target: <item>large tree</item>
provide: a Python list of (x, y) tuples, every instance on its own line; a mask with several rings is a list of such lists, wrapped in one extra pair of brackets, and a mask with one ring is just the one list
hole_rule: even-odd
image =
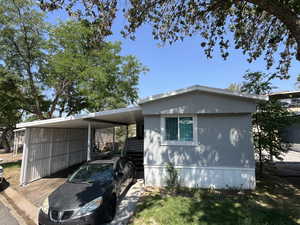
[(15, 74), (0, 66), (0, 142), (4, 148), (8, 151), (10, 151), (10, 140), (13, 134), (12, 130), (14, 129), (16, 123), (21, 120), (22, 112), (21, 108), (25, 105), (25, 102), (27, 102), (27, 98), (23, 96), (21, 89), (21, 82)]
[(70, 21), (68, 22), (59, 24), (56, 28), (51, 29), (49, 42), (52, 50), (48, 56), (47, 61), (42, 68), (42, 72), (47, 74), (42, 82), (52, 90), (53, 100), (54, 104), (50, 107), (48, 113), (50, 117), (54, 112), (59, 111), (60, 116), (63, 112), (67, 115), (77, 113), (84, 109), (88, 111), (97, 111), (125, 106), (134, 103), (138, 96), (136, 87), (139, 79), (139, 75), (147, 70), (134, 56), (120, 56), (121, 46), (119, 42), (114, 43), (106, 42), (96, 42), (93, 40), (94, 28), (89, 25), (89, 23), (83, 21), (79, 22)]
[(86, 21), (70, 21), (56, 25), (50, 25), (45, 22), (45, 13), (41, 12), (33, 0), (12, 0), (8, 1), (0, 0), (0, 131), (2, 142), (9, 151), (9, 143), (12, 136), (12, 131), (20, 120), (45, 119), (60, 116), (72, 115), (86, 111), (90, 112), (119, 107), (134, 103), (137, 98), (137, 86), (140, 74), (148, 70), (133, 56), (121, 56), (121, 43), (113, 43), (102, 41), (95, 41), (96, 28)]
[(42, 85), (40, 81), (39, 70), (41, 64), (45, 61), (46, 43), (44, 37), (47, 32), (47, 25), (43, 20), (43, 14), (33, 9), (33, 2), (25, 0), (12, 0), (10, 1), (0, 1), (0, 63), (11, 71), (14, 71), (23, 82), (24, 94), (32, 96), (32, 105), (27, 108), (28, 112), (33, 114), (42, 120), (43, 116), (43, 112), (47, 109), (49, 102), (44, 101), (44, 97), (42, 94)]
[[(125, 36), (130, 35), (133, 39), (135, 31), (143, 24), (148, 23), (152, 25), (154, 39), (158, 39), (164, 42), (172, 43), (178, 40), (182, 40), (186, 37), (194, 35), (201, 36), (203, 40), (201, 44), (207, 57), (212, 58), (214, 49), (219, 46), (222, 57), (227, 58), (229, 54), (229, 48), (242, 49), (243, 53), (247, 55), (249, 63), (260, 57), (264, 58), (268, 69), (274, 65), (274, 56), (279, 56), (276, 75), (282, 78), (288, 78), (288, 70), (293, 57), (300, 61), (300, 0), (182, 0), (178, 1), (162, 0), (129, 0), (124, 7), (123, 1), (113, 0), (40, 0), (41, 8), (47, 10), (54, 10), (59, 8), (63, 8), (72, 16), (87, 19), (93, 24), (98, 27), (98, 37), (101, 39), (111, 34), (111, 27), (118, 10), (123, 10), (124, 14), (128, 21), (123, 32)], [(234, 34), (232, 39), (228, 33)]]
[(137, 97), (137, 87), (139, 75), (146, 70), (134, 56), (120, 56), (121, 47), (120, 43), (95, 42), (95, 28), (86, 21), (61, 23), (55, 26), (51, 26), (44, 21), (45, 15), (38, 10), (32, 0), (12, 0), (10, 1), (0, 1), (0, 63), (9, 70), (14, 72), (22, 82), (22, 95), (31, 97), (32, 101), (24, 110), (29, 114), (40, 119), (50, 118), (56, 116), (69, 115), (79, 113), (83, 110), (93, 111), (122, 106), (133, 103)]
[(233, 92), (241, 92), (242, 84), (236, 83), (230, 83), (228, 87), (226, 89)]

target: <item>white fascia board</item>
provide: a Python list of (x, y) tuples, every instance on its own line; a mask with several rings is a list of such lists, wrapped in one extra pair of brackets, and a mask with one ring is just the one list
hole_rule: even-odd
[(71, 116), (67, 117), (55, 118), (43, 120), (38, 120), (30, 122), (18, 123), (16, 126), (16, 128), (21, 128), (32, 127), (50, 124), (55, 123), (70, 121), (81, 120), (103, 116), (116, 114), (130, 112), (134, 112), (139, 111), (142, 109), (138, 106), (132, 106), (134, 107), (122, 108), (112, 110), (108, 110), (100, 112), (91, 113), (84, 115)]
[(130, 112), (141, 111), (141, 107), (137, 106), (131, 106), (133, 107), (123, 108), (122, 108), (111, 110), (102, 111), (88, 114), (86, 115), (82, 115), (81, 118), (82, 119), (92, 118), (102, 116), (117, 114), (122, 113)]
[(77, 120), (81, 119), (76, 117), (78, 116), (68, 116), (70, 117), (55, 118), (42, 120), (38, 120), (30, 122), (17, 123), (16, 128), (20, 128), (33, 127), (37, 126), (50, 124), (55, 123), (63, 122), (73, 120)]
[(290, 94), (300, 94), (300, 91), (284, 91), (280, 92), (274, 92), (269, 94), (269, 96), (283, 95)]
[(218, 94), (236, 97), (246, 98), (248, 99), (252, 99), (256, 101), (268, 101), (269, 97), (267, 96), (248, 94), (238, 92), (234, 92), (223, 89), (207, 87), (205, 86), (195, 85), (190, 87), (169, 92), (161, 94), (150, 96), (145, 98), (138, 101), (138, 104), (142, 104), (153, 101), (165, 98), (182, 94), (194, 91), (200, 91)]
[(17, 129), (14, 129), (13, 132), (25, 131), (27, 129), (25, 128), (21, 128)]

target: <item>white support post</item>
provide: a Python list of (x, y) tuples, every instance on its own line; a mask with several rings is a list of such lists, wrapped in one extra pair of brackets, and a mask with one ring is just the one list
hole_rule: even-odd
[(53, 127), (51, 130), (50, 128), (50, 142), (49, 147), (50, 151), (49, 156), (48, 174), (49, 175), (53, 174), (52, 173), (52, 167), (53, 157), (52, 159), (53, 155), (53, 149), (54, 133), (55, 131)]
[(87, 148), (88, 146), (87, 153), (87, 161), (90, 161), (91, 159), (91, 147), (92, 149), (91, 143), (92, 145), (91, 140), (91, 132), (92, 134), (91, 129), (91, 122), (89, 122), (88, 125), (88, 144)]
[(32, 128), (26, 128), (25, 133), (25, 138), (23, 147), (23, 151), (21, 167), (20, 184), (21, 186), (25, 186), (27, 182), (27, 171), (29, 148), (30, 142), (30, 138), (31, 134), (30, 133)]
[(17, 143), (16, 145), (17, 139), (17, 135), (15, 130), (14, 133), (14, 143), (12, 144), (14, 144), (13, 148), (13, 152), (12, 156), (13, 160), (14, 158), (17, 154), (16, 151), (17, 153)]
[(113, 152), (115, 152), (115, 127), (113, 127)]
[(72, 166), (70, 164), (70, 156), (71, 158), (70, 154), (71, 156), (70, 151), (70, 144), (71, 140), (70, 142), (71, 136), (71, 129), (67, 129), (67, 165), (68, 167)]
[(16, 133), (15, 131), (15, 135), (17, 142), (15, 148), (16, 148), (15, 150), (16, 152), (15, 151), (15, 156), (19, 155), (18, 154), (19, 143), (20, 137), (20, 132)]
[(122, 150), (122, 154), (120, 155), (124, 156), (125, 155), (127, 151), (127, 147), (128, 135), (129, 131), (128, 130), (128, 124), (126, 127), (126, 131), (125, 144), (123, 149)]

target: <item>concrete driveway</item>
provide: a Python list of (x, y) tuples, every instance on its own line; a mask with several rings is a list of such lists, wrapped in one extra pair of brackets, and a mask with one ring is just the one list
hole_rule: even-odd
[(19, 225), (19, 224), (12, 214), (11, 214), (9, 209), (0, 202), (0, 224), (3, 225)]
[(13, 188), (21, 194), (33, 204), (37, 207), (41, 207), (45, 198), (57, 188), (62, 184), (65, 182), (69, 175), (73, 173), (80, 165), (78, 165), (59, 172), (49, 177), (43, 178), (33, 182), (23, 187), (18, 186)]
[(290, 183), (298, 188), (300, 188), (300, 162), (276, 162), (275, 167), (276, 165), (276, 168), (275, 173), (279, 176), (285, 179)]

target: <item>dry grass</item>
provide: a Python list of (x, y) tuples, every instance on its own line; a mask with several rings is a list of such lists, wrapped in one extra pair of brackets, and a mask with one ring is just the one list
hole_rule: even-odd
[(18, 155), (13, 155), (13, 153), (6, 153), (2, 148), (0, 151), (0, 159), (2, 159), (1, 165), (4, 167), (4, 176), (7, 182), (9, 182), (11, 186), (19, 185), (20, 172), (21, 168), (22, 153), (16, 154)]
[(4, 169), (4, 176), (6, 180), (12, 187), (17, 186), (19, 186), (20, 178), (21, 165), (21, 161), (19, 160), (20, 161), (11, 162), (2, 164), (2, 165)]
[(15, 155), (12, 153), (7, 153), (3, 150), (0, 150), (0, 159), (4, 160), (3, 161), (2, 163), (6, 163), (11, 162), (18, 161), (22, 159), (22, 153), (18, 153), (20, 154)]

